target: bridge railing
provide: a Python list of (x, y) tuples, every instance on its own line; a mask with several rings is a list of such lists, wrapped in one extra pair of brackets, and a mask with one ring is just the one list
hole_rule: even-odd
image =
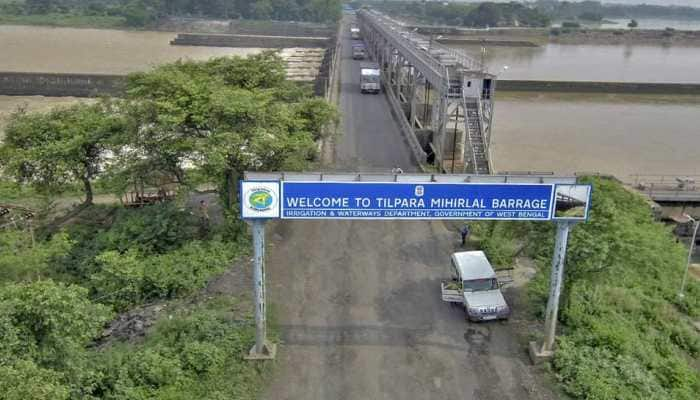
[(445, 64), (440, 60), (436, 59), (431, 52), (439, 52), (452, 58), (464, 68), (468, 70), (480, 71), (484, 68), (480, 62), (468, 56), (463, 52), (453, 48), (444, 45), (423, 35), (408, 30), (403, 24), (375, 11), (370, 14), (385, 24), (400, 29), (405, 33), (409, 34), (412, 39), (419, 41), (430, 43), (429, 49), (422, 49), (413, 41), (406, 38), (401, 38), (407, 41), (409, 45), (420, 51), (430, 50), (425, 55), (431, 58), (439, 64)]
[(688, 191), (700, 190), (700, 175), (664, 175), (642, 174), (634, 174), (629, 176), (628, 183), (640, 189), (647, 187), (654, 187), (658, 189), (684, 190)]
[(396, 31), (400, 28), (387, 19), (366, 11), (361, 11), (359, 15), (376, 30), (382, 34), (395, 48), (401, 52), (403, 56), (411, 62), (434, 86), (446, 89), (448, 85), (446, 78), (446, 66), (430, 55), (416, 47), (414, 43), (401, 35), (402, 32)]

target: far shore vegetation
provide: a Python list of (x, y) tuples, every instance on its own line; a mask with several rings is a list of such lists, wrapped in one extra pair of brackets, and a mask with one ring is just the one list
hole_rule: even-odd
[(341, 0), (301, 0), (280, 2), (272, 0), (184, 0), (178, 1), (140, 0), (0, 0), (0, 24), (18, 24), (105, 28), (153, 28), (169, 17), (176, 17), (212, 19), (238, 19), (296, 21), (322, 23), (335, 23), (341, 16)]

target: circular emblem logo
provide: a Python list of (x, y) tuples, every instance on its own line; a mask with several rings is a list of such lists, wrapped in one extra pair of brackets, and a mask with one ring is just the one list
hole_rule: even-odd
[(265, 211), (270, 209), (273, 204), (274, 200), (273, 195), (269, 189), (263, 188), (257, 188), (250, 191), (248, 197), (248, 202), (250, 208), (256, 211)]

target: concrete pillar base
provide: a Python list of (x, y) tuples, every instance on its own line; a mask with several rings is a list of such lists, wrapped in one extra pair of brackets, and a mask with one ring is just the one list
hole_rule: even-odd
[(266, 341), (263, 346), (263, 351), (259, 353), (256, 351), (255, 346), (252, 347), (248, 354), (244, 356), (245, 360), (253, 361), (260, 360), (271, 360), (275, 359), (276, 355), (277, 348), (276, 344)]
[(542, 351), (541, 346), (534, 342), (529, 342), (529, 354), (531, 362), (536, 365), (546, 361), (552, 360), (554, 353), (553, 351)]

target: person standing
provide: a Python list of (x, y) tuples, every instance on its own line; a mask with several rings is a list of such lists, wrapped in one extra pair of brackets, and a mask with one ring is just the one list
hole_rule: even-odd
[(459, 230), (461, 238), (461, 245), (462, 247), (466, 246), (466, 244), (468, 237), (470, 233), (470, 228), (468, 224), (464, 224), (462, 228)]
[(210, 222), (210, 218), (208, 212), (208, 203), (204, 200), (200, 200), (199, 204), (200, 222), (200, 236), (206, 237), (209, 232)]

